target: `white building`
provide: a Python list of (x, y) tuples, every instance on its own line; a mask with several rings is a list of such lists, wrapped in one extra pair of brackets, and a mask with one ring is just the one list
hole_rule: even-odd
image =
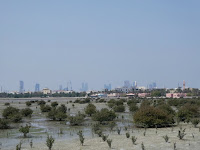
[(52, 91), (50, 89), (46, 88), (45, 87), (42, 91), (43, 94), (51, 94)]

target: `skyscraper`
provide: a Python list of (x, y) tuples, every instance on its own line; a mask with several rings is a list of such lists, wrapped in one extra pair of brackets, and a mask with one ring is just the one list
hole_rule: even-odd
[(39, 92), (40, 90), (40, 84), (37, 83), (35, 86), (35, 92)]
[(110, 91), (111, 91), (111, 84), (106, 85), (108, 84), (104, 84), (104, 89)]
[(83, 81), (81, 89), (79, 90), (83, 92), (89, 91), (88, 90), (88, 83), (84, 83)]
[(23, 93), (24, 91), (24, 82), (22, 81), (20, 81), (19, 92), (19, 93)]
[(131, 87), (130, 83), (127, 79), (125, 82), (124, 80), (124, 87), (129, 88)]

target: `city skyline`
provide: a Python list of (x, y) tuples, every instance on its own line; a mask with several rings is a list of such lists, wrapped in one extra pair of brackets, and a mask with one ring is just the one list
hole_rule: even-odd
[(57, 89), (59, 85), (63, 85), (63, 88), (67, 87), (67, 83), (71, 80), (73, 89), (80, 90), (80, 85), (83, 81), (88, 83), (91, 90), (95, 90), (102, 89), (103, 85), (110, 83), (115, 87), (123, 85), (124, 80), (137, 81), (138, 85), (146, 86), (156, 80), (158, 87), (166, 87), (173, 88), (185, 80), (188, 87), (200, 88), (199, 72), (200, 40), (200, 20), (198, 18), (200, 14), (200, 1), (194, 0), (193, 2), (185, 1), (135, 1), (127, 0), (126, 2), (120, 1), (81, 1), (77, 2), (73, 1), (60, 1), (59, 3), (52, 1), (23, 1), (0, 1), (0, 16), (1, 20), (0, 29), (0, 85), (3, 89), (11, 91), (19, 91), (19, 80), (23, 80), (25, 84), (24, 89), (33, 91), (37, 82), (43, 87), (48, 87), (52, 89)]

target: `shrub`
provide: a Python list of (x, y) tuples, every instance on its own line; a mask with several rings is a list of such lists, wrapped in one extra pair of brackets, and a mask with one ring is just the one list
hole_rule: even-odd
[(14, 107), (10, 106), (6, 108), (3, 110), (3, 112), (2, 116), (6, 119), (8, 119), (12, 121), (13, 122), (20, 122), (22, 120), (22, 116), (21, 115), (19, 109), (18, 109)]
[(27, 117), (28, 115), (30, 118), (33, 112), (33, 110), (29, 108), (24, 108), (26, 109), (22, 109), (21, 112), (22, 116)]
[(74, 126), (78, 126), (82, 124), (84, 121), (84, 115), (79, 114), (75, 116), (70, 116), (69, 119), (70, 125)]
[(200, 122), (200, 120), (198, 119), (194, 119), (193, 118), (192, 123), (196, 129), (197, 126)]
[(82, 131), (80, 131), (76, 134), (79, 135), (79, 139), (82, 146), (83, 146), (84, 141), (84, 137)]
[(58, 102), (53, 102), (52, 101), (51, 106), (54, 107), (58, 106)]
[(108, 126), (112, 132), (113, 129), (116, 125), (117, 124), (113, 121), (110, 121), (108, 124)]
[(58, 107), (58, 111), (64, 113), (68, 112), (67, 111), (67, 108), (64, 104), (60, 104), (62, 105)]
[(129, 106), (129, 111), (132, 112), (136, 112), (138, 110), (138, 106), (134, 103), (131, 103)]
[(36, 103), (39, 105), (45, 105), (47, 103), (43, 100), (39, 101)]
[(93, 104), (88, 104), (85, 109), (85, 113), (89, 115), (90, 116), (95, 113), (96, 113), (96, 106)]
[(31, 106), (32, 103), (30, 101), (26, 101), (26, 106)]
[(136, 145), (136, 143), (135, 143), (137, 140), (138, 139), (134, 136), (133, 135), (131, 139), (133, 144)]
[(11, 104), (7, 102), (3, 105), (8, 106)]
[(185, 133), (185, 128), (184, 130), (180, 129), (178, 132), (178, 136), (180, 140), (182, 140), (186, 134)]
[(51, 150), (55, 141), (55, 139), (51, 136), (48, 135), (46, 140), (46, 144), (49, 149), (50, 150)]
[(56, 115), (55, 113), (55, 118), (60, 121), (61, 121), (67, 118), (66, 112), (65, 114), (63, 111), (61, 111), (57, 110)]
[(145, 106), (147, 107), (142, 107), (135, 113), (133, 117), (134, 121), (135, 122), (137, 126), (141, 126), (154, 127), (160, 127), (172, 124), (174, 123), (173, 116), (169, 115), (164, 111), (158, 108), (157, 108), (150, 106)]
[(116, 117), (115, 111), (114, 113), (113, 111), (106, 109), (108, 108), (104, 108), (99, 111), (97, 111), (94, 115), (93, 113), (92, 119), (95, 121), (99, 121), (101, 123), (104, 121), (113, 121)]
[(109, 147), (110, 148), (111, 148), (112, 140), (113, 139), (107, 139), (107, 143)]
[(128, 131), (126, 134), (127, 139), (128, 138), (130, 137), (130, 133)]
[(51, 111), (51, 107), (48, 105), (40, 105), (41, 112), (50, 112)]
[(168, 143), (169, 138), (166, 134), (164, 137), (163, 135), (163, 137), (166, 143), (167, 141)]
[(18, 130), (24, 134), (24, 138), (26, 138), (28, 133), (29, 133), (30, 127), (32, 126), (28, 126), (26, 123), (26, 126), (22, 127), (24, 126), (19, 127), (21, 128)]
[(109, 135), (104, 135), (103, 133), (102, 138), (102, 140), (105, 142), (107, 139)]
[(20, 141), (20, 143), (16, 145), (16, 150), (21, 150), (22, 141)]
[(125, 110), (125, 106), (123, 105), (116, 105), (118, 106), (114, 106), (113, 109), (115, 112), (124, 112)]
[(9, 123), (6, 119), (0, 118), (0, 129), (8, 129), (9, 127), (8, 123), (9, 125)]

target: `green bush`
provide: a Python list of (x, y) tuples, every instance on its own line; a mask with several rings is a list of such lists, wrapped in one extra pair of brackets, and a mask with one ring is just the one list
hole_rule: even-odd
[(0, 119), (0, 129), (8, 129), (9, 128), (9, 124), (8, 120), (1, 118)]
[(50, 150), (51, 150), (55, 141), (55, 139), (51, 136), (48, 135), (46, 140), (46, 144), (49, 149)]
[(93, 104), (88, 104), (85, 109), (85, 113), (90, 116), (95, 113), (96, 113), (96, 106)]
[(75, 116), (70, 116), (69, 119), (70, 125), (75, 126), (83, 125), (82, 124), (84, 121), (84, 117), (86, 117), (82, 114), (78, 114)]
[(174, 123), (173, 117), (172, 115), (168, 115), (165, 111), (161, 110), (161, 109), (150, 106), (144, 106), (146, 107), (142, 107), (136, 112), (135, 113), (133, 118), (136, 125), (139, 126), (156, 127), (160, 127), (170, 125)]
[(32, 103), (30, 101), (26, 101), (26, 106), (31, 106)]
[(33, 112), (33, 110), (29, 108), (24, 108), (26, 109), (22, 109), (21, 112), (22, 116), (27, 117), (29, 116), (30, 118)]
[(67, 112), (67, 107), (63, 104), (60, 105), (62, 106), (59, 106), (57, 110), (60, 112), (65, 113)]
[(6, 119), (12, 120), (10, 121), (14, 122), (20, 122), (22, 119), (22, 117), (20, 113), (20, 110), (14, 107), (10, 106), (8, 107), (3, 110), (2, 116)]
[(7, 102), (3, 105), (8, 106), (11, 104)]
[(40, 108), (41, 112), (50, 112), (51, 110), (51, 106), (47, 105), (40, 105)]
[(26, 138), (28, 133), (29, 133), (29, 131), (31, 127), (32, 126), (30, 126), (26, 124), (26, 126), (22, 126), (20, 127), (19, 132), (22, 132), (24, 134), (24, 138)]
[(39, 101), (36, 103), (39, 105), (45, 105), (47, 103), (43, 100)]
[(197, 126), (200, 122), (200, 120), (198, 119), (194, 119), (191, 121), (195, 128), (197, 127)]
[(138, 106), (134, 103), (131, 103), (129, 106), (129, 111), (132, 112), (136, 112), (138, 110)]
[(125, 106), (123, 105), (117, 105), (113, 107), (113, 110), (116, 112), (124, 112), (125, 110)]
[(52, 102), (51, 105), (53, 107), (54, 107), (58, 106), (58, 102), (54, 101), (56, 102)]
[(104, 108), (99, 111), (97, 111), (94, 115), (93, 113), (92, 119), (95, 121), (100, 121), (98, 122), (103, 123), (105, 121), (113, 121), (116, 117), (116, 115), (114, 111), (110, 110), (106, 109), (108, 108)]

